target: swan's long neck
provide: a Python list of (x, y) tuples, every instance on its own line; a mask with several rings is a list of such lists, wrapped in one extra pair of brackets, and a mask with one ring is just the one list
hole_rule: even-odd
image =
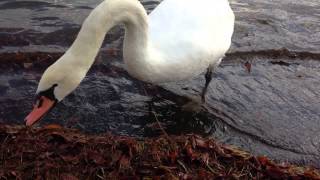
[(113, 27), (121, 23), (125, 23), (126, 33), (124, 43), (124, 51), (132, 57), (138, 62), (130, 62), (133, 63), (137, 63), (141, 60), (148, 45), (148, 17), (142, 5), (136, 0), (106, 0), (93, 10), (84, 22), (78, 36), (65, 55), (66, 58), (61, 58), (70, 63), (75, 67), (79, 67), (86, 71), (91, 67), (104, 39), (107, 32)]

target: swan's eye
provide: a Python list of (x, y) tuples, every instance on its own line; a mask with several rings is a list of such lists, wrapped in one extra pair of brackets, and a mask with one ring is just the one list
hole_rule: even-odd
[(37, 107), (40, 108), (41, 107), (43, 103), (43, 99), (41, 97), (37, 102)]
[(37, 97), (34, 104), (34, 107), (40, 108), (43, 104), (43, 101), (42, 97)]

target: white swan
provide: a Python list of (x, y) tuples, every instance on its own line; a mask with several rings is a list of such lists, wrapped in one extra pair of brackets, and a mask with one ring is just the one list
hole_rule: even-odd
[(144, 8), (138, 0), (104, 0), (101, 4), (96, 7), (85, 20), (79, 33), (75, 41), (65, 54), (45, 71), (39, 83), (37, 91), (37, 100), (33, 110), (25, 119), (26, 125), (30, 126), (43, 117), (58, 102), (73, 91), (80, 83), (93, 63), (104, 39), (106, 33), (113, 27), (121, 23), (125, 24), (125, 34), (123, 52), (124, 61), (130, 74), (140, 80), (153, 83), (157, 83), (183, 80), (200, 74), (208, 68), (206, 76), (206, 84), (202, 94), (203, 99), (208, 85), (211, 79), (211, 73), (213, 68), (218, 66), (225, 53), (229, 49), (234, 26), (234, 14), (230, 7), (228, 0), (164, 0), (148, 17)]

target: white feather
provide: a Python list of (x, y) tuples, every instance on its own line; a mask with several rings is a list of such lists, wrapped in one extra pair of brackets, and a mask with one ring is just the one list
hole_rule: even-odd
[(46, 70), (40, 81), (37, 92), (40, 92), (49, 88), (54, 84), (58, 84), (54, 92), (57, 99), (60, 101), (77, 87), (93, 63), (96, 56), (100, 48), (106, 33), (113, 27), (121, 23), (125, 24), (126, 31), (124, 40), (123, 55), (129, 73), (140, 80), (155, 83), (183, 80), (197, 75), (204, 71), (210, 65), (217, 66), (230, 46), (234, 23), (234, 15), (227, 0), (164, 0), (148, 17), (145, 10), (138, 0), (105, 0), (93, 10), (83, 24), (77, 38), (73, 44), (62, 57)]

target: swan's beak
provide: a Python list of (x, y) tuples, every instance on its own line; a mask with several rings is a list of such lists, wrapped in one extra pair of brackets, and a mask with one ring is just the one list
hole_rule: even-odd
[(50, 99), (44, 96), (40, 96), (36, 102), (32, 111), (29, 115), (25, 118), (26, 126), (31, 126), (41, 119), (55, 106), (56, 102), (56, 101)]

